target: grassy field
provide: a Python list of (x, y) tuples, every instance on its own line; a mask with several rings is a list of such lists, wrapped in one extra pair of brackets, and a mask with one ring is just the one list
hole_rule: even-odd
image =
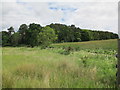
[(10, 87), (11, 88), (106, 88), (104, 87), (110, 88), (115, 87), (116, 75), (116, 70), (115, 66), (117, 61), (115, 55), (117, 52), (117, 40), (103, 40), (99, 41), (96, 41), (68, 43), (64, 43), (54, 44), (49, 47), (50, 48), (44, 49), (40, 49), (40, 47), (31, 48), (25, 47), (6, 47), (2, 48), (3, 52), (2, 51), (3, 73), (3, 87), (6, 88)]

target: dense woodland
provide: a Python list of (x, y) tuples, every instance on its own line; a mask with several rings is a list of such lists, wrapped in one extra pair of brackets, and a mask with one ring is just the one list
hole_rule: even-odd
[(99, 40), (113, 39), (117, 39), (118, 37), (118, 35), (114, 33), (105, 31), (95, 31), (91, 30), (81, 29), (79, 27), (75, 27), (75, 25), (72, 25), (68, 26), (64, 24), (53, 24), (47, 25), (44, 27), (43, 27), (39, 24), (31, 23), (33, 24), (28, 25), (24, 24), (20, 25), (19, 30), (16, 32), (15, 33), (14, 27), (10, 26), (12, 27), (8, 28), (8, 31), (4, 31), (0, 32), (2, 35), (2, 46), (28, 46), (32, 47), (37, 46), (44, 46), (46, 47), (52, 43), (71, 42), (80, 42), (84, 41)]

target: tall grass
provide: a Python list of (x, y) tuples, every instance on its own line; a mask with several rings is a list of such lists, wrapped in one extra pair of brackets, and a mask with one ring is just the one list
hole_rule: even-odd
[[(69, 47), (69, 44), (67, 44), (67, 47), (63, 48), (63, 44), (59, 44), (58, 46), (54, 45), (53, 46), (54, 48), (41, 49), (38, 47), (35, 48), (17, 47), (12, 48), (12, 47), (3, 48), (3, 87), (6, 88), (57, 88), (107, 88), (107, 87), (111, 88), (115, 87), (116, 75), (115, 77), (116, 71), (115, 65), (117, 60), (114, 56), (116, 52), (117, 46), (116, 42), (116, 40), (110, 40), (108, 41), (98, 41), (100, 47), (96, 49), (94, 49), (98, 46), (94, 47), (91, 48), (92, 44), (94, 44), (94, 42), (87, 42), (85, 43), (89, 43), (84, 45), (84, 49), (80, 49), (82, 48), (82, 45), (80, 43), (75, 43), (72, 47), (73, 49), (69, 51), (65, 48)], [(76, 47), (75, 45), (78, 44), (79, 46), (80, 50), (72, 50)], [(111, 45), (111, 49), (110, 47), (103, 43), (110, 43), (115, 45)], [(69, 54), (64, 54), (64, 52), (69, 52)], [(90, 43), (91, 44), (91, 45), (89, 49), (88, 48)], [(116, 46), (116, 47), (114, 47), (112, 46)], [(96, 40), (95, 43), (97, 42)]]

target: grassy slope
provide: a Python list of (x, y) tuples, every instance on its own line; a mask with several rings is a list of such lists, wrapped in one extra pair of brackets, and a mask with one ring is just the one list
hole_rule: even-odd
[(60, 47), (65, 46), (63, 47), (67, 46), (78, 47), (81, 49), (95, 49), (99, 48), (113, 50), (117, 50), (117, 42), (116, 41), (118, 40), (114, 39), (110, 39), (112, 40), (105, 40), (93, 41), (79, 42), (63, 43), (55, 44), (51, 45), (55, 47)]
[[(37, 87), (35, 88), (45, 87), (49, 88), (50, 87), (57, 88), (61, 87), (78, 88), (84, 88), (105, 87), (114, 87), (115, 83), (115, 81), (116, 75), (115, 77), (116, 70), (115, 66), (116, 62), (116, 57), (115, 59), (114, 55), (116, 52), (117, 48), (117, 44), (116, 40), (109, 40), (105, 41), (93, 41), (89, 42), (73, 43), (69, 43), (55, 44), (51, 46), (56, 47), (56, 48), (47, 49), (33, 48), (19, 47), (21, 48), (13, 48), (11, 47), (3, 48), (3, 87), (25, 88), (27, 87), (32, 88)], [(79, 51), (75, 51), (73, 52), (68, 55), (61, 54), (61, 52), (64, 52), (64, 49), (61, 49), (66, 46), (79, 47)]]

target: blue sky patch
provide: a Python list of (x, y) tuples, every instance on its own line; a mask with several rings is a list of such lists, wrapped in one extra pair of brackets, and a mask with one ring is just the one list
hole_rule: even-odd
[(73, 12), (77, 10), (77, 8), (61, 8), (62, 11), (69, 11)]
[(49, 7), (49, 9), (54, 10), (58, 10), (58, 8), (56, 7)]
[(23, 5), (28, 3), (24, 2), (21, 2), (20, 0), (16, 0), (16, 3), (23, 4)]
[(63, 7), (49, 7), (49, 9), (54, 10), (61, 10), (65, 12), (66, 11), (68, 11), (73, 12), (77, 10), (77, 8), (73, 8)]
[(64, 22), (66, 20), (63, 18), (61, 18), (61, 21)]

